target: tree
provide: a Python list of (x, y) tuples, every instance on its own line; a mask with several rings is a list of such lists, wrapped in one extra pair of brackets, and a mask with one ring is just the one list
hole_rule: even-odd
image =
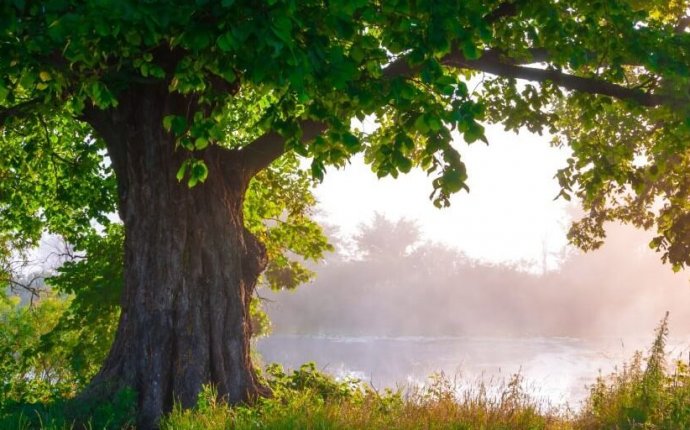
[[(673, 209), (645, 217), (645, 227), (656, 221), (662, 234), (661, 247), (685, 246), (683, 225), (685, 202), (684, 137), (687, 133), (689, 23), (682, 2), (623, 0), (600, 2), (581, 0), (362, 1), (226, 0), (215, 1), (11, 0), (0, 5), (0, 149), (0, 229), (14, 246), (32, 245), (44, 230), (60, 234), (79, 249), (97, 224), (109, 225), (107, 215), (117, 209), (125, 228), (124, 283), (120, 321), (111, 352), (87, 392), (91, 396), (107, 395), (127, 385), (138, 392), (140, 427), (149, 428), (177, 400), (185, 407), (194, 403), (203, 383), (213, 383), (230, 402), (246, 401), (264, 393), (249, 361), (249, 306), (257, 278), (268, 265), (266, 248), (246, 226), (245, 195), (259, 179), (256, 191), (267, 203), (281, 198), (260, 185), (261, 174), (296, 171), (295, 154), (311, 158), (311, 176), (321, 180), (327, 165), (343, 166), (354, 153), (363, 153), (378, 176), (397, 175), (417, 166), (434, 175), (432, 199), (437, 206), (447, 205), (451, 194), (466, 188), (466, 168), (451, 141), (456, 132), (468, 143), (486, 139), (479, 121), (503, 123), (509, 129), (551, 130), (574, 147), (573, 163), (559, 174), (565, 198), (577, 193), (597, 217), (633, 217), (632, 204), (611, 213), (608, 197), (623, 189), (624, 196), (667, 196)], [(368, 134), (352, 126), (351, 119), (372, 116), (379, 127)], [(469, 90), (473, 78), (486, 73), (481, 89)], [(293, 164), (282, 169), (271, 166), (279, 159)]]
[(410, 250), (420, 239), (420, 235), (419, 228), (415, 222), (403, 218), (394, 222), (386, 218), (383, 214), (376, 212), (370, 225), (364, 224), (359, 225), (358, 233), (354, 237), (356, 244), (356, 249), (363, 257), (374, 258), (397, 258), (406, 255)]

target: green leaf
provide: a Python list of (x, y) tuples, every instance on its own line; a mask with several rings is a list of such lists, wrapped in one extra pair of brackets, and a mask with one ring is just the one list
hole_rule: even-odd
[(171, 131), (172, 123), (172, 122), (175, 117), (174, 115), (168, 115), (163, 118), (163, 126), (165, 130), (169, 132)]
[(466, 59), (471, 60), (475, 60), (479, 58), (481, 54), (480, 53), (473, 41), (468, 39), (463, 43), (462, 48), (463, 54)]
[(486, 139), (484, 131), (484, 127), (479, 124), (473, 120), (467, 119), (465, 125), (464, 138), (467, 143), (472, 143), (478, 140), (482, 140), (484, 142), (488, 144), (488, 140)]
[(353, 45), (349, 52), (350, 56), (355, 62), (359, 63), (364, 59), (365, 55), (364, 50), (358, 45)]
[(174, 116), (171, 121), (171, 129), (174, 134), (178, 136), (184, 134), (187, 129), (187, 122), (185, 118), (181, 116)]
[(194, 143), (195, 149), (200, 150), (202, 150), (206, 148), (209, 144), (209, 140), (203, 137), (197, 137)]
[(314, 160), (313, 162), (312, 160), (311, 168), (312, 176), (319, 181), (323, 181), (325, 170), (324, 164), (316, 160)]
[(422, 134), (424, 134), (428, 133), (429, 129), (429, 127), (425, 118), (425, 115), (421, 115), (416, 118), (414, 125), (415, 130)]
[[(205, 182), (208, 176), (208, 169), (205, 163), (201, 160), (197, 160), (192, 164), (190, 176), (190, 182), (193, 178), (195, 182)], [(189, 185), (192, 186), (194, 185)]]
[(2, 80), (0, 80), (0, 104), (1, 104), (6, 101), (8, 94), (9, 96), (10, 91), (4, 84)]
[(442, 122), (441, 121), (437, 116), (433, 115), (425, 115), (426, 124), (427, 124), (430, 130), (435, 131), (440, 131), (443, 126)]
[(466, 183), (467, 175), (462, 162), (458, 167), (448, 168), (445, 170), (441, 177), (441, 188), (449, 194), (457, 192), (464, 188), (467, 189)]
[(234, 39), (232, 33), (229, 31), (219, 36), (216, 43), (219, 49), (224, 52), (229, 52), (233, 50), (234, 44)]
[(348, 150), (348, 151), (353, 152), (357, 151), (361, 146), (359, 139), (354, 135), (352, 133), (346, 132), (348, 133), (343, 133), (342, 137), (342, 141), (345, 146)]
[(188, 162), (186, 161), (182, 163), (176, 174), (176, 179), (179, 181), (177, 182), (181, 182), (186, 172)]
[(117, 100), (110, 90), (103, 82), (99, 81), (88, 83), (85, 90), (88, 95), (95, 104), (101, 108), (113, 107), (117, 106), (118, 102)]
[(280, 38), (287, 46), (292, 45), (294, 42), (292, 38), (292, 21), (288, 16), (280, 15), (274, 19), (272, 27), (274, 34)]
[(22, 88), (26, 90), (30, 90), (33, 86), (35, 82), (36, 77), (33, 72), (30, 71), (25, 69), (20, 76), (19, 83), (19, 84)]
[(177, 139), (177, 145), (178, 145), (185, 149), (189, 151), (194, 151), (195, 149), (194, 143), (192, 139), (188, 136), (182, 136), (181, 138)]
[(231, 68), (227, 68), (220, 71), (221, 75), (227, 82), (231, 83), (235, 81), (236, 79), (236, 75), (233, 69)]
[(411, 169), (413, 165), (412, 161), (406, 157), (399, 151), (395, 151), (393, 154), (393, 160), (396, 166), (400, 171), (404, 173), (408, 173)]

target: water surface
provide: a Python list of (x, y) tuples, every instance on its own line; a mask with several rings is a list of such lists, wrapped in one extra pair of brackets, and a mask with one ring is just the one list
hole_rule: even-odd
[[(482, 380), (496, 384), (519, 372), (523, 376), (525, 389), (537, 399), (557, 406), (567, 404), (576, 409), (587, 394), (587, 386), (593, 383), (599, 374), (608, 374), (631, 358), (636, 350), (646, 351), (652, 342), (652, 337), (583, 339), (558, 337), (411, 337), (272, 335), (256, 342), (265, 363), (276, 362), (292, 370), (309, 361), (314, 361), (319, 368), (339, 378), (353, 376), (369, 383), (377, 389), (423, 384), (431, 374), (440, 372), (457, 381), (458, 388)], [(670, 359), (688, 359), (688, 339), (671, 339), (667, 348)]]

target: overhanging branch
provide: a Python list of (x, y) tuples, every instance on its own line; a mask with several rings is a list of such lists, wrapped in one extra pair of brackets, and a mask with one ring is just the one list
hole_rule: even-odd
[(481, 58), (474, 60), (468, 60), (458, 50), (443, 58), (442, 63), (449, 66), (480, 71), (503, 77), (521, 79), (536, 82), (545, 82), (549, 81), (565, 89), (591, 94), (608, 96), (624, 100), (632, 100), (643, 106), (652, 107), (666, 104), (674, 105), (677, 101), (669, 97), (648, 93), (638, 89), (630, 88), (595, 78), (583, 77), (568, 74), (558, 70), (548, 69), (542, 69), (522, 66), (508, 59), (502, 58), (497, 51), (487, 51)]
[(31, 113), (35, 113), (34, 108), (43, 101), (39, 99), (31, 99), (10, 107), (0, 107), (0, 130), (4, 127), (7, 120), (12, 117), (29, 115)]
[[(559, 70), (528, 67), (524, 64), (537, 63), (549, 63), (549, 54), (545, 49), (535, 48), (528, 51), (530, 57), (523, 59), (514, 59), (499, 49), (490, 49), (483, 52), (480, 58), (472, 60), (466, 58), (461, 50), (455, 49), (440, 61), (447, 66), (480, 71), (503, 77), (527, 80), (534, 82), (551, 82), (564, 89), (597, 95), (602, 95), (624, 100), (631, 100), (643, 106), (652, 107), (663, 105), (676, 106), (680, 101), (668, 96), (648, 93), (638, 88), (630, 88), (592, 77), (584, 77), (572, 75)], [(241, 151), (245, 156), (249, 174), (253, 175), (259, 172), (284, 153), (285, 140), (275, 132), (270, 132), (245, 146)], [(388, 64), (383, 71), (383, 76), (388, 79), (413, 76), (419, 73), (419, 67), (409, 65), (407, 58), (403, 56)], [(486, 23), (492, 24), (504, 18), (516, 15), (523, 0), (509, 0), (502, 3), (492, 12), (485, 16)], [(308, 141), (327, 129), (327, 124), (308, 120), (300, 122), (303, 132), (302, 141)]]
[[(269, 165), (285, 152), (285, 139), (275, 132), (269, 132), (242, 148), (240, 152), (244, 158), (247, 168), (247, 173), (251, 177)], [(516, 15), (519, 11), (519, 5), (528, 0), (504, 0), (495, 9), (484, 17), (486, 23), (492, 24), (504, 18)], [(314, 138), (327, 129), (327, 124), (308, 120), (301, 121), (302, 140), (307, 141)], [(387, 66), (383, 73), (386, 77), (409, 76), (413, 74), (405, 58), (400, 58)]]

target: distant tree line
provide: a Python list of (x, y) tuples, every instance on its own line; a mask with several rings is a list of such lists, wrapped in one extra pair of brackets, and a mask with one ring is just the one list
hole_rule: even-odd
[[(441, 244), (423, 241), (416, 222), (404, 219), (393, 221), (377, 214), (370, 223), (361, 227), (349, 251), (330, 253), (324, 263), (312, 268), (318, 274), (314, 283), (289, 293), (259, 293), (270, 302), (266, 305), (275, 333), (364, 335), (475, 335), (479, 334), (554, 335), (610, 335), (640, 332), (648, 333), (667, 309), (690, 300), (686, 277), (682, 274), (673, 275), (645, 245), (647, 240), (643, 232), (612, 226), (608, 245), (594, 253), (568, 252), (560, 268), (541, 274), (530, 273), (517, 265), (488, 263), (474, 260), (457, 250)], [(680, 310), (671, 313), (674, 321), (689, 319)], [(335, 232), (331, 232), (333, 242), (338, 243)], [(679, 329), (690, 326), (686, 320)]]

